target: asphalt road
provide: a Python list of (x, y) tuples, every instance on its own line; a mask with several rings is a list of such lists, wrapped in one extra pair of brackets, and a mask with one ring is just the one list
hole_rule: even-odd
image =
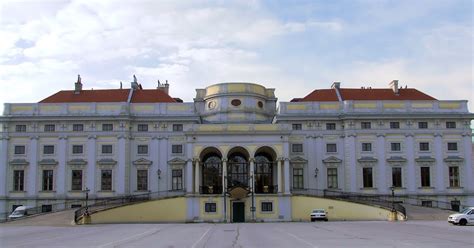
[(292, 248), (299, 247), (470, 247), (474, 247), (474, 226), (453, 226), (444, 221), (418, 221), (396, 222), (373, 221), (347, 222), (333, 222), (302, 223), (256, 223), (222, 224), (126, 224), (73, 226), (28, 226), (0, 225), (0, 247), (168, 247), (288, 247)]

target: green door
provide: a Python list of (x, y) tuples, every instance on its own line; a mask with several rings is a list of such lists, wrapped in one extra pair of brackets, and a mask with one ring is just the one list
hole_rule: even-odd
[(232, 222), (245, 222), (245, 207), (244, 202), (233, 202), (232, 209)]

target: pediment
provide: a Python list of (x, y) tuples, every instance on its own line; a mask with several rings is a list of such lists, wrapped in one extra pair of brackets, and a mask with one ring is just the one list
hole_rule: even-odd
[(174, 158), (170, 160), (169, 159), (168, 164), (173, 165), (184, 165), (186, 162), (187, 161), (180, 158)]
[(53, 159), (43, 159), (39, 161), (39, 165), (57, 165), (58, 163), (59, 162)]
[(117, 164), (117, 161), (113, 159), (107, 158), (103, 159), (101, 159), (96, 162), (100, 165), (113, 165)]
[(77, 166), (82, 166), (87, 164), (87, 161), (83, 159), (73, 159), (67, 162), (68, 165)]
[(324, 164), (325, 163), (341, 163), (342, 161), (342, 160), (334, 156), (331, 156), (322, 160)]
[(397, 162), (401, 163), (399, 162), (403, 163), (407, 161), (407, 159), (399, 156), (392, 156), (386, 159), (387, 162)]
[(357, 160), (360, 163), (375, 163), (379, 160), (377, 158), (371, 157), (362, 157)]
[(299, 162), (299, 164), (306, 163), (309, 161), (303, 158), (304, 157), (297, 156), (292, 158), (291, 157), (290, 162), (294, 164), (298, 164)]
[(141, 159), (138, 159), (134, 161), (133, 162), (134, 165), (150, 165), (154, 162), (144, 158), (139, 158)]
[(444, 161), (445, 162), (463, 162), (464, 160), (464, 158), (457, 156), (449, 156), (445, 158)]
[(29, 165), (29, 162), (27, 160), (23, 159), (14, 159), (8, 163), (13, 166), (24, 166)]
[(429, 163), (434, 163), (436, 161), (435, 158), (433, 158), (429, 156), (420, 156), (420, 157), (415, 159), (416, 162)]

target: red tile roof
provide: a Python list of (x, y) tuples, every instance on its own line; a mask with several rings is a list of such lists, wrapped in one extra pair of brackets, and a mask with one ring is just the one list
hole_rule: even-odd
[(436, 100), (436, 99), (416, 89), (411, 88), (407, 88), (399, 89), (399, 94), (395, 94), (392, 89), (373, 89), (369, 88), (361, 89), (357, 89), (341, 88), (340, 93), (343, 100)]
[[(127, 102), (130, 91), (130, 89), (106, 89), (104, 90), (82, 90), (79, 94), (75, 94), (73, 90), (65, 91), (60, 91), (55, 94), (44, 99), (39, 103), (68, 103), (91, 102)], [(177, 102), (163, 91), (156, 89), (151, 90), (135, 90), (133, 93), (131, 102), (138, 103), (145, 103), (168, 102)]]
[(143, 90), (135, 90), (132, 96), (131, 102), (134, 103), (148, 103), (167, 102), (176, 102), (176, 100), (171, 97), (162, 90), (154, 89), (147, 89)]
[[(405, 88), (399, 89), (399, 95), (395, 94), (392, 89), (385, 89), (377, 88), (379, 89), (365, 88), (361, 89), (353, 88), (340, 88), (339, 91), (341, 95), (342, 100), (436, 100), (436, 99), (416, 89), (410, 88)], [(291, 102), (300, 101), (338, 101), (337, 94), (335, 89), (321, 89), (319, 90), (315, 90), (303, 98), (294, 98)]]

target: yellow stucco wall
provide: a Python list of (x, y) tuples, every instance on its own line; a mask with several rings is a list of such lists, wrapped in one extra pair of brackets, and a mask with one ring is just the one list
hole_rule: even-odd
[(145, 222), (186, 222), (186, 217), (187, 203), (185, 197), (176, 197), (178, 198), (165, 199), (152, 201), (114, 208), (109, 210), (98, 212), (91, 215), (91, 223), (122, 223)]
[(310, 214), (312, 210), (321, 208), (327, 211), (329, 220), (389, 220), (390, 211), (382, 208), (360, 204), (342, 201), (329, 199), (301, 196), (292, 196), (292, 219), (295, 221), (310, 221)]

